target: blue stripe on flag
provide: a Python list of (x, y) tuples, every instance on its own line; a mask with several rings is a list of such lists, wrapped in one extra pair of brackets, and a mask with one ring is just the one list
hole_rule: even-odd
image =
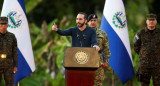
[(19, 3), (23, 10), (26, 16), (25, 3), (24, 5), (24, 0), (18, 0)]
[(122, 82), (123, 84), (127, 82), (127, 81), (133, 77), (134, 73), (133, 66), (129, 55), (123, 43), (119, 37), (110, 25), (104, 16), (105, 15), (103, 15), (101, 23), (101, 27), (100, 28), (106, 32), (109, 39), (110, 48), (111, 54), (109, 61), (109, 63), (114, 71), (118, 76)]
[(28, 64), (24, 58), (24, 57), (18, 48), (18, 71), (15, 75), (15, 79), (14, 84), (15, 84), (22, 79), (27, 76), (31, 73), (32, 73), (32, 72)]

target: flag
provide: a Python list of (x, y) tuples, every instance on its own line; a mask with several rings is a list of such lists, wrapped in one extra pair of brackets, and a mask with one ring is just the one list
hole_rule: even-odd
[(8, 17), (8, 21), (9, 21), (8, 23), (9, 25), (7, 29), (10, 32), (14, 33), (16, 37), (17, 41), (18, 49), (18, 71), (15, 75), (15, 82), (14, 82), (15, 84), (22, 79), (30, 74), (34, 71), (35, 71), (35, 65), (34, 60), (32, 47), (31, 42), (29, 31), (28, 23), (27, 21), (25, 9), (24, 2), (23, 0), (4, 0), (3, 6), (2, 9), (1, 16), (5, 16)]
[(110, 46), (111, 55), (109, 61), (110, 66), (111, 66), (115, 73), (116, 73), (123, 84), (125, 83), (134, 76), (134, 72), (132, 58), (131, 52), (129, 39), (127, 26), (127, 22), (125, 12), (124, 5), (122, 0), (106, 0), (103, 13), (100, 29), (105, 31), (109, 39), (109, 48)]

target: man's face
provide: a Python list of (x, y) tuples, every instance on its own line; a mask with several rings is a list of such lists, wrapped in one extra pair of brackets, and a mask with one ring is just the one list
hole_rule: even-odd
[(155, 19), (147, 19), (146, 21), (147, 27), (148, 27), (152, 28), (156, 26), (157, 22), (157, 20)]
[(96, 19), (91, 19), (88, 23), (89, 27), (96, 28), (98, 23), (98, 20)]
[(88, 21), (84, 19), (84, 15), (82, 14), (78, 14), (76, 20), (77, 26), (79, 27), (83, 27), (81, 26), (86, 25), (84, 24)]
[(8, 24), (4, 23), (0, 23), (0, 32), (6, 32), (8, 27)]

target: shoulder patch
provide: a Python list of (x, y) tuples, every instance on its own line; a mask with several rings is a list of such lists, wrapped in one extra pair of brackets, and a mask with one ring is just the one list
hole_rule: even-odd
[(139, 38), (139, 37), (136, 33), (135, 38), (137, 41)]

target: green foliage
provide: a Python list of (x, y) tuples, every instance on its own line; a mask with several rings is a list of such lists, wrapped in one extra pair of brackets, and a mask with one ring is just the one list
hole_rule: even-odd
[(26, 9), (26, 13), (28, 13), (32, 11), (37, 5), (43, 1), (44, 0), (24, 0), (25, 2)]
[(57, 78), (55, 80), (51, 79), (49, 79), (49, 82), (51, 82), (52, 86), (65, 86), (65, 81), (64, 76), (60, 73), (58, 73)]
[[(21, 80), (20, 85), (21, 86), (45, 86), (41, 83), (44, 82), (45, 78), (44, 80), (44, 76), (40, 75), (35, 75), (34, 73), (34, 76), (30, 77), (26, 77), (25, 79)], [(32, 78), (32, 77), (36, 77), (37, 78)]]
[(5, 84), (5, 82), (3, 78), (5, 77), (3, 76), (2, 75), (2, 79), (0, 85), (0, 86), (4, 86)]

